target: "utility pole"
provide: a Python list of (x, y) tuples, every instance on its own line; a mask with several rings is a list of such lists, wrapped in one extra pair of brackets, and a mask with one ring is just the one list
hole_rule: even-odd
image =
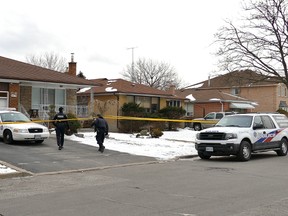
[(131, 49), (132, 53), (132, 62), (131, 66), (132, 70), (132, 75), (134, 72), (134, 49), (138, 47), (131, 47), (126, 49)]

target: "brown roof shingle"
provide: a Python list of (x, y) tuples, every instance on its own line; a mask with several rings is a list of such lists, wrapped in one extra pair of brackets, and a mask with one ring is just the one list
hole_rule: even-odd
[(54, 83), (72, 84), (79, 85), (96, 86), (95, 82), (91, 82), (91, 81), (64, 73), (59, 72), (44, 68), (26, 63), (11, 59), (0, 56), (0, 79), (7, 79), (23, 81), (34, 81)]
[[(122, 94), (142, 95), (151, 95), (167, 97), (171, 97), (175, 98), (175, 96), (169, 92), (150, 87), (142, 84), (132, 83), (132, 82), (121, 79), (96, 79), (92, 80), (96, 83), (101, 84), (99, 85), (101, 86), (93, 87), (93, 92), (96, 94), (108, 94), (115, 93), (119, 94), (124, 93)], [(90, 93), (90, 90), (89, 90), (82, 92), (85, 93)]]
[(268, 77), (255, 72), (250, 70), (244, 70), (242, 71), (236, 71), (217, 76), (217, 77), (212, 78), (209, 80), (204, 81), (194, 85), (202, 84), (202, 86), (198, 88), (218, 88), (237, 87), (243, 87), (247, 86), (251, 87), (252, 86), (267, 85), (276, 84), (280, 82), (275, 78)]
[(195, 102), (211, 102), (211, 99), (219, 99), (222, 101), (242, 101), (242, 102), (246, 101), (248, 102), (250, 100), (240, 97), (230, 94), (220, 91), (222, 90), (208, 89), (184, 89), (186, 90), (182, 90), (176, 91), (177, 95), (181, 97), (186, 97), (191, 94), (192, 94), (193, 98), (195, 98)]

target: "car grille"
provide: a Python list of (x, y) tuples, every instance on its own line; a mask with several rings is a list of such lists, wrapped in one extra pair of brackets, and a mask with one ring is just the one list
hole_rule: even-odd
[(200, 132), (200, 140), (225, 140), (225, 133), (213, 133), (209, 132), (209, 133), (202, 132), (201, 134)]
[(43, 129), (41, 128), (30, 128), (28, 129), (29, 133), (42, 133), (43, 131)]

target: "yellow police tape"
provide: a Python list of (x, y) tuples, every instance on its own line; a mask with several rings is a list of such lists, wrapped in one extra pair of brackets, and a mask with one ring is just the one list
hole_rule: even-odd
[[(148, 121), (167, 122), (177, 122), (182, 123), (193, 122), (197, 122), (207, 124), (213, 124), (217, 123), (217, 121), (207, 120), (197, 120), (179, 119), (171, 119), (153, 118), (136, 117), (122, 116), (114, 116), (110, 115), (112, 116), (107, 116), (103, 117), (106, 119), (117, 120), (125, 120), (144, 121)], [(91, 117), (89, 118), (77, 118), (61, 120), (57, 120), (58, 122), (65, 121), (82, 121), (93, 120), (93, 118)], [(38, 123), (51, 122), (55, 122), (55, 120), (33, 120), (32, 122)], [(16, 124), (23, 123), (28, 123), (26, 122), (4, 122), (1, 124), (13, 124), (18, 123)]]
[[(177, 122), (182, 123), (193, 122), (197, 122), (207, 124), (213, 124), (217, 123), (217, 121), (207, 120), (197, 120), (179, 119), (171, 119), (153, 118), (134, 117), (124, 116), (107, 116), (103, 117), (106, 119), (119, 120), (129, 120), (144, 121), (148, 121), (167, 122)], [(61, 120), (32, 120), (32, 122), (39, 123), (49, 122), (53, 122), (58, 121), (58, 122), (65, 121), (80, 121), (93, 120), (93, 118), (91, 117), (89, 118), (77, 118)], [(13, 124), (26, 123), (30, 123), (28, 122), (3, 122), (0, 124)]]

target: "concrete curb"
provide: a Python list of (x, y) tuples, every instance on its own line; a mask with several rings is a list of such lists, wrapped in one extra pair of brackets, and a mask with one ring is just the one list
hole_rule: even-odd
[(12, 169), (16, 171), (17, 172), (5, 173), (0, 174), (0, 179), (10, 178), (17, 177), (22, 177), (31, 176), (34, 174), (28, 171), (15, 166), (6, 162), (2, 161), (0, 161), (0, 164)]
[(196, 155), (187, 155), (176, 157), (179, 159), (186, 159), (198, 157), (198, 155), (194, 154)]

